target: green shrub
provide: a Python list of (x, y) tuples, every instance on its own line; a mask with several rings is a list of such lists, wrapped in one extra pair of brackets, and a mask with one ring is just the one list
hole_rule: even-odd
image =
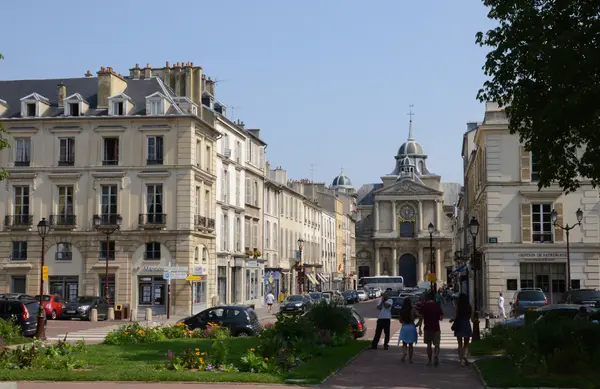
[(75, 344), (71, 344), (65, 341), (60, 341), (56, 343), (46, 345), (38, 341), (36, 341), (30, 345), (26, 345), (11, 349), (5, 349), (0, 351), (0, 369), (27, 369), (50, 370), (71, 370), (84, 367), (84, 363), (77, 357), (85, 351), (84, 346), (84, 342), (80, 341)]
[(515, 335), (515, 332), (521, 329), (502, 325), (497, 325), (492, 327), (483, 334), (482, 341), (486, 343), (488, 349), (493, 350), (504, 350), (508, 344)]
[(333, 337), (333, 335), (343, 335), (347, 333), (351, 311), (346, 307), (329, 304), (322, 302), (316, 305), (306, 314), (307, 318), (313, 322), (316, 328), (320, 330), (329, 331)]
[(5, 345), (16, 343), (24, 339), (23, 338), (20, 325), (13, 319), (7, 320), (0, 319), (0, 346)]
[(161, 327), (145, 327), (136, 322), (121, 326), (117, 329), (112, 331), (107, 334), (104, 340), (104, 344), (113, 345), (137, 344), (144, 343), (154, 343), (162, 341), (166, 339), (166, 337)]

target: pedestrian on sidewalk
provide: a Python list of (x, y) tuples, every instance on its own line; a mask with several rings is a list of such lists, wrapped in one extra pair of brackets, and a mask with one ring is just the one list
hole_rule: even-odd
[(410, 299), (409, 298), (405, 298), (399, 314), (400, 322), (402, 325), (400, 333), (399, 342), (402, 341), (402, 346), (403, 352), (402, 363), (406, 361), (407, 353), (408, 351), (408, 360), (411, 365), (413, 362), (414, 344), (418, 342), (417, 327), (414, 323), (417, 315)]
[(505, 299), (504, 301), (503, 293), (501, 292), (499, 293), (498, 304), (499, 312), (500, 316), (504, 319), (507, 319), (504, 305)]
[(268, 295), (266, 296), (267, 308), (269, 313), (273, 312), (272, 311), (272, 309), (275, 299), (275, 297), (272, 292), (273, 291), (269, 291)]
[(393, 302), (388, 296), (387, 293), (383, 293), (379, 302), (377, 308), (380, 312), (377, 319), (375, 335), (372, 342), (372, 349), (377, 349), (378, 344), (380, 340), (382, 332), (384, 332), (384, 349), (387, 350), (389, 346), (390, 333), (391, 317), (392, 319), (391, 309)]
[(454, 310), (454, 321), (452, 325), (452, 330), (454, 331), (454, 335), (457, 339), (458, 347), (458, 354), (461, 365), (468, 366), (469, 362), (467, 358), (469, 351), (469, 346), (472, 335), (471, 318), (473, 311), (466, 294), (462, 293), (459, 296), (457, 304)]
[[(428, 364), (431, 365), (433, 357), (434, 365), (436, 368), (439, 364), (439, 359), (441, 336), (440, 320), (442, 322), (444, 315), (440, 306), (436, 301), (435, 293), (432, 292), (427, 295), (427, 302), (422, 307), (420, 312), (423, 319), (421, 324), (424, 324), (424, 342), (426, 343), (427, 347)], [(419, 325), (419, 330), (422, 328)]]

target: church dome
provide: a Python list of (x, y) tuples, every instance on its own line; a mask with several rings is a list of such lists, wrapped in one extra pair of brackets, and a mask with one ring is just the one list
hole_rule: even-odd
[(336, 188), (340, 187), (345, 188), (352, 188), (352, 184), (349, 178), (342, 172), (336, 177), (335, 177), (332, 183), (332, 188)]
[(405, 142), (399, 147), (397, 155), (399, 156), (416, 155), (425, 155), (425, 153), (421, 145), (413, 139), (409, 139)]

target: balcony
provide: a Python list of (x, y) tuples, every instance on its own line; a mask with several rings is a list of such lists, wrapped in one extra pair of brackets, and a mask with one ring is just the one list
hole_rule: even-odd
[(56, 252), (55, 255), (55, 260), (60, 261), (68, 261), (72, 260), (73, 254), (72, 252), (68, 252), (64, 251), (66, 252)]
[(20, 161), (15, 161), (14, 164), (15, 167), (29, 167), (30, 165), (30, 161), (28, 160), (24, 160)]
[(103, 160), (102, 163), (103, 166), (115, 166), (119, 164), (119, 160), (109, 159), (105, 160)]
[(151, 159), (147, 159), (147, 165), (163, 165), (163, 159), (161, 158), (153, 158)]
[(211, 230), (214, 231), (215, 225), (215, 221), (214, 219), (199, 215), (196, 215), (194, 219), (194, 224), (196, 228), (205, 229)]
[(74, 159), (60, 159), (58, 162), (58, 166), (74, 166)]
[(99, 215), (93, 215), (93, 223), (95, 227), (100, 228), (116, 228), (120, 227), (122, 222), (122, 218), (120, 214), (103, 214)]
[(138, 221), (139, 226), (143, 228), (149, 228), (147, 229), (158, 228), (162, 228), (166, 227), (166, 214), (153, 213), (155, 214), (139, 214)]
[(54, 228), (59, 229), (63, 228), (68, 229), (76, 227), (76, 215), (50, 215), (50, 225)]
[(33, 215), (20, 214), (22, 215), (5, 215), (5, 227), (12, 229), (29, 229), (33, 224)]

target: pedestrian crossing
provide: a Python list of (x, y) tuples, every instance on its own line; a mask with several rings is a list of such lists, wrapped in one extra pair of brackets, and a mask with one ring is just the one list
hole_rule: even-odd
[(85, 341), (85, 343), (99, 343), (103, 342), (107, 334), (115, 329), (119, 328), (119, 324), (115, 326), (108, 326), (100, 327), (77, 331), (57, 335), (52, 337), (48, 337), (47, 340), (53, 341), (64, 340), (66, 336), (66, 341), (71, 341), (73, 342), (81, 340)]
[[(441, 335), (440, 348), (443, 349), (457, 349), (457, 341), (452, 332), (446, 332), (442, 331)], [(399, 342), (400, 334), (400, 330), (399, 330), (390, 336), (389, 347), (401, 347), (403, 343)], [(423, 336), (420, 336), (416, 345), (414, 346), (417, 348), (425, 348), (426, 346), (423, 340)], [(384, 338), (383, 333), (378, 345), (384, 345)]]

